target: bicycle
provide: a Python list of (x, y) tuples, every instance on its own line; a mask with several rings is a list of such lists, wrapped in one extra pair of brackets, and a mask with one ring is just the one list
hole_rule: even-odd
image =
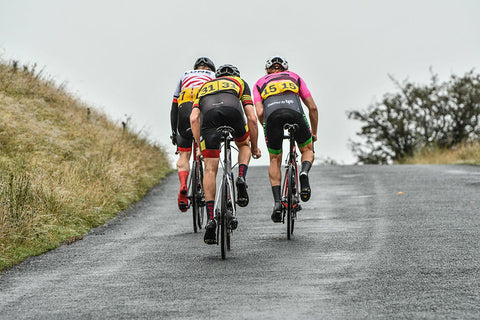
[(228, 126), (222, 126), (217, 129), (221, 136), (221, 141), (223, 144), (223, 162), (221, 162), (223, 169), (222, 181), (216, 193), (215, 206), (215, 218), (217, 222), (217, 244), (220, 243), (221, 253), (221, 258), (225, 261), (227, 252), (231, 250), (231, 237), (233, 230), (237, 228), (235, 189), (234, 178), (232, 170), (236, 164), (232, 166), (231, 155), (231, 151), (232, 147), (230, 143), (233, 139), (234, 129)]
[(282, 221), (285, 225), (285, 220), (287, 220), (287, 239), (290, 240), (294, 230), (294, 224), (297, 216), (297, 212), (301, 210), (300, 200), (298, 188), (299, 184), (297, 162), (297, 155), (294, 134), (296, 130), (299, 126), (296, 124), (290, 124), (286, 123), (283, 128), (288, 131), (288, 135), (284, 135), (284, 139), (289, 139), (289, 153), (286, 159), (286, 164), (285, 166), (286, 170), (283, 181), (282, 206)]
[(189, 201), (189, 207), (192, 207), (192, 211), (193, 227), (195, 233), (197, 233), (198, 229), (202, 229), (202, 227), (204, 220), (205, 202), (205, 198), (203, 188), (203, 157), (200, 155), (197, 156), (197, 145), (194, 141), (193, 146), (193, 155), (192, 166), (189, 179), (188, 186), (189, 193), (187, 197), (188, 197)]

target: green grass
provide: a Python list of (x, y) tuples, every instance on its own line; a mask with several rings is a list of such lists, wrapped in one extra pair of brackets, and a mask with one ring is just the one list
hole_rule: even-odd
[(401, 162), (403, 164), (461, 164), (480, 165), (480, 144), (477, 140), (472, 142), (456, 146), (451, 149), (425, 148), (416, 153), (415, 157), (408, 158)]
[(139, 134), (112, 122), (104, 115), (78, 100), (51, 79), (47, 79), (33, 67), (25, 66), (19, 67), (17, 62), (0, 62), (0, 271), (31, 256), (38, 255), (57, 247), (63, 243), (78, 239), (92, 228), (104, 223), (133, 203), (141, 199), (150, 188), (156, 184), (171, 171), (165, 152)]

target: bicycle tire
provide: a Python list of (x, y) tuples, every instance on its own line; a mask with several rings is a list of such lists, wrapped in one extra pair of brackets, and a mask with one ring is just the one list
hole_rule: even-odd
[[(233, 173), (231, 173), (229, 180), (229, 185), (228, 190), (230, 193), (230, 198), (229, 202), (232, 209), (232, 216), (234, 211), (235, 213), (236, 207), (236, 201), (235, 197), (236, 195), (235, 184), (233, 183), (234, 179)], [(228, 227), (226, 236), (227, 238), (226, 239), (227, 251), (231, 251), (231, 230), (229, 225)]]
[(199, 204), (199, 214), (197, 215), (197, 219), (198, 229), (202, 229), (204, 221), (205, 213), (205, 203), (204, 199), (205, 199), (203, 187), (203, 167), (200, 161), (198, 167), (197, 165), (198, 171), (198, 188), (197, 200)]
[(191, 199), (192, 212), (193, 226), (194, 233), (198, 233), (198, 227), (197, 223), (199, 211), (197, 195), (197, 189), (196, 191), (198, 181), (197, 170), (197, 166), (195, 160), (192, 167), (191, 176), (191, 186), (190, 184), (192, 198)]
[(287, 171), (287, 225), (287, 239), (290, 240), (291, 238), (292, 233), (293, 229), (292, 225), (293, 223), (293, 172), (293, 168), (292, 164), (289, 164)]
[(227, 187), (228, 187), (226, 179), (228, 177), (224, 177), (222, 183), (221, 205), (220, 220), (219, 224), (220, 226), (220, 230), (221, 254), (222, 260), (226, 260), (227, 244), (227, 238), (228, 240), (227, 231), (227, 223), (226, 218), (227, 204)]
[[(293, 236), (295, 223), (297, 209), (298, 207), (298, 181), (296, 176), (297, 172), (295, 168), (292, 173), (292, 185), (293, 189), (291, 190), (295, 189), (295, 192), (292, 192), (292, 207), (293, 205), (293, 199), (295, 199), (296, 200), (295, 205), (292, 209), (292, 215), (290, 233)], [(294, 167), (293, 164), (292, 167)]]

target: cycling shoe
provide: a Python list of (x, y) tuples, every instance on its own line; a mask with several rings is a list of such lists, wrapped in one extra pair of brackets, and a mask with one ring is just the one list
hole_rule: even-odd
[(278, 202), (275, 202), (271, 218), (273, 222), (278, 223), (282, 222), (283, 218), (282, 213), (282, 204), (279, 200)]
[(237, 193), (237, 203), (240, 207), (244, 207), (248, 205), (249, 201), (247, 190), (248, 187), (244, 178), (242, 177), (238, 177), (236, 181)]
[(311, 195), (311, 190), (310, 188), (308, 174), (305, 172), (301, 172), (299, 177), (300, 181), (301, 188), (300, 195), (301, 200), (305, 202), (309, 200)]
[(236, 217), (234, 216), (229, 212), (226, 215), (227, 222), (231, 230), (235, 230), (236, 229), (238, 225), (238, 221)]
[(216, 222), (214, 219), (210, 219), (212, 220), (209, 220), (205, 227), (204, 241), (205, 243), (210, 245), (212, 244), (216, 244)]

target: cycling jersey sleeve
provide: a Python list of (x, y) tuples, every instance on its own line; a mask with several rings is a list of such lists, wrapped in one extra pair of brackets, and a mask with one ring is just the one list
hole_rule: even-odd
[(247, 105), (252, 104), (253, 106), (253, 99), (252, 101), (251, 91), (246, 81), (242, 79), (242, 80), (244, 84), (244, 88), (242, 96), (240, 98), (241, 101), (244, 108)]
[(258, 102), (262, 102), (262, 98), (258, 89), (260, 81), (259, 79), (255, 84), (253, 88), (253, 99), (255, 103)]
[(170, 115), (171, 126), (172, 132), (176, 132), (177, 131), (178, 117), (178, 105), (176, 101), (176, 99), (174, 99), (174, 100), (172, 103)]
[(170, 119), (172, 132), (176, 132), (177, 131), (178, 113), (178, 98), (180, 94), (181, 88), (182, 80), (180, 77), (179, 83), (178, 81), (174, 91), (171, 109), (170, 114)]
[(174, 91), (173, 98), (174, 96), (174, 102), (176, 102), (176, 101), (180, 95), (182, 83), (182, 79), (181, 77), (179, 81), (178, 81)]
[(303, 79), (300, 76), (299, 78), (300, 86), (299, 95), (302, 100), (304, 100), (307, 98), (311, 97), (312, 95)]

